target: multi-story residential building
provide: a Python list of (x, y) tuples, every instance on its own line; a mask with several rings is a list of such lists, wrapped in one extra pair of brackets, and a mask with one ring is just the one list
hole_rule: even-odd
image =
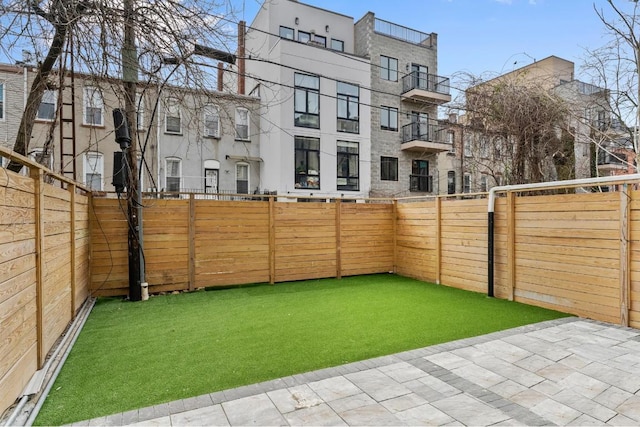
[(371, 59), (371, 173), (371, 195), (384, 197), (429, 194), (438, 191), (438, 153), (451, 151), (451, 146), (446, 130), (438, 121), (438, 106), (451, 101), (449, 79), (437, 75), (437, 33), (428, 34), (376, 18), (370, 11), (355, 24), (356, 54)]
[(450, 100), (448, 79), (437, 76), (437, 35), (424, 33), (381, 20), (369, 13), (357, 22), (351, 17), (292, 0), (265, 1), (246, 34), (246, 66), (246, 73), (249, 90), (259, 90), (262, 102), (261, 119), (261, 156), (264, 160), (263, 187), (285, 194), (314, 195), (333, 197), (394, 196), (429, 194), (434, 190), (433, 177), (437, 168), (437, 152), (449, 150), (444, 132), (437, 124), (437, 106)]
[[(565, 171), (565, 176), (560, 176), (553, 166), (553, 161), (550, 157), (545, 175), (550, 180), (573, 178), (584, 178), (592, 176), (596, 150), (600, 142), (594, 137), (594, 133), (602, 123), (608, 122), (607, 102), (608, 91), (574, 79), (574, 62), (553, 56), (544, 59), (495, 78), (480, 85), (492, 85), (506, 81), (533, 84), (557, 95), (565, 101), (569, 114), (565, 129), (558, 129), (559, 138), (568, 138), (573, 145), (569, 163), (572, 170)], [(447, 136), (453, 143), (454, 147), (451, 151), (440, 155), (440, 179), (446, 178), (449, 185), (439, 187), (439, 193), (446, 194), (480, 192), (488, 191), (492, 186), (504, 184), (503, 177), (504, 171), (511, 167), (502, 152), (508, 142), (504, 135), (492, 135), (484, 129), (474, 128), (465, 115), (458, 117), (454, 114), (444, 123), (448, 128)]]
[(246, 34), (245, 47), (248, 60), (237, 68), (246, 66), (247, 88), (254, 93), (259, 91), (262, 104), (260, 113), (261, 127), (260, 157), (265, 161), (261, 180), (264, 188), (282, 194), (306, 196), (349, 197), (367, 197), (370, 191), (371, 119), (370, 63), (368, 59), (354, 54), (355, 44), (352, 18), (341, 14), (290, 0), (276, 2), (265, 1)]
[[(137, 136), (145, 153), (139, 153), (139, 166), (142, 170), (140, 186), (144, 191), (193, 191), (231, 193), (253, 193), (261, 190), (260, 179), (259, 132), (255, 118), (259, 101), (256, 97), (242, 96), (214, 91), (191, 90), (166, 86), (161, 91), (156, 84), (139, 83), (138, 88)], [(123, 106), (122, 84), (116, 80), (97, 79), (89, 75), (76, 74), (66, 76), (63, 90), (46, 90), (39, 107), (28, 154), (57, 172), (72, 177), (96, 190), (112, 191), (114, 152), (119, 151), (113, 132), (112, 110)], [(0, 70), (1, 115), (0, 123), (1, 143), (9, 148), (13, 146), (34, 74), (32, 67), (2, 66)], [(46, 140), (50, 141), (43, 156)], [(52, 85), (59, 85), (55, 76)], [(60, 133), (60, 122), (64, 129)]]

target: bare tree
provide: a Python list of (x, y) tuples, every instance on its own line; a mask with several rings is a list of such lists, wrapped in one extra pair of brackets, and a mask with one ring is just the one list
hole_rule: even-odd
[[(16, 58), (18, 52), (26, 49), (36, 53), (38, 59), (36, 75), (28, 95), (25, 109), (13, 149), (23, 155), (27, 153), (35, 119), (44, 91), (55, 86), (52, 72), (65, 72), (60, 59), (70, 36), (74, 39), (74, 58), (77, 69), (99, 79), (122, 78), (122, 55), (134, 55), (128, 59), (136, 63), (138, 78), (149, 81), (161, 81), (170, 73), (175, 83), (212, 88), (212, 77), (206, 67), (194, 65), (187, 60), (193, 53), (196, 44), (215, 46), (224, 51), (233, 50), (235, 28), (228, 19), (233, 13), (228, 4), (205, 0), (174, 1), (130, 0), (131, 13), (125, 13), (124, 0), (0, 0), (0, 36), (3, 54), (10, 58)], [(126, 32), (124, 28), (125, 21), (133, 27), (137, 51), (123, 53)], [(176, 69), (168, 70), (162, 66), (165, 58), (172, 58)], [(9, 169), (19, 172), (21, 165), (11, 162)], [(204, 60), (204, 66), (215, 66), (215, 62)], [(127, 91), (122, 88), (123, 106)]]
[(504, 184), (519, 184), (557, 179), (563, 172), (559, 166), (565, 166), (573, 149), (571, 143), (564, 138), (561, 130), (566, 128), (568, 110), (565, 101), (534, 80), (516, 79), (498, 79), (470, 87), (466, 92), (467, 125), (471, 132), (479, 135), (471, 148), (471, 160), (481, 167), (497, 181), (499, 176)]
[(606, 122), (591, 123), (592, 129), (591, 135), (593, 142), (598, 149), (607, 151), (614, 141), (625, 134), (637, 158), (640, 153), (637, 136), (638, 118), (638, 102), (640, 98), (640, 88), (638, 78), (640, 70), (640, 9), (637, 1), (616, 4), (611, 0), (607, 0), (608, 8), (604, 9), (594, 6), (594, 10), (607, 32), (609, 39), (605, 45), (594, 49), (587, 49), (582, 69), (585, 75), (589, 76), (593, 84), (606, 90), (608, 95), (602, 106), (607, 112), (608, 116)]

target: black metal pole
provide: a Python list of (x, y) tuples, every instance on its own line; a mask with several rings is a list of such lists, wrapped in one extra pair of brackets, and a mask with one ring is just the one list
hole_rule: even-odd
[(494, 297), (494, 214), (493, 210), (488, 212), (488, 284), (487, 295), (490, 297)]

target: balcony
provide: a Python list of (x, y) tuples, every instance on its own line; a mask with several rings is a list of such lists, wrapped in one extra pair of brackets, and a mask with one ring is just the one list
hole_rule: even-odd
[(402, 99), (420, 102), (427, 102), (437, 104), (443, 104), (451, 101), (450, 88), (450, 79), (445, 77), (435, 75), (422, 72), (415, 71), (402, 78)]
[(406, 151), (417, 151), (425, 153), (434, 153), (450, 151), (452, 145), (446, 142), (446, 129), (438, 125), (422, 123), (411, 123), (402, 127), (402, 133), (401, 150)]
[(615, 170), (625, 171), (628, 169), (627, 156), (625, 153), (609, 153), (601, 150), (598, 154), (598, 158), (597, 165), (599, 171), (617, 171)]

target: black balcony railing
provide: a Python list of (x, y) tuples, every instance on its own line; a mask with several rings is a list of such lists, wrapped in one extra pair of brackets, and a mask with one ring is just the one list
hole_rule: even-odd
[(417, 89), (446, 95), (450, 95), (450, 78), (439, 76), (422, 72), (414, 71), (402, 78), (403, 86), (403, 93), (409, 92), (410, 90)]
[(610, 153), (603, 151), (598, 152), (598, 160), (597, 165), (624, 165), (626, 162), (626, 155), (619, 153)]
[(430, 193), (433, 192), (433, 176), (419, 175), (410, 175), (410, 192), (426, 192)]
[(403, 126), (402, 129), (402, 143), (419, 140), (427, 142), (446, 143), (446, 129), (438, 125), (433, 124), (419, 123), (414, 122)]

